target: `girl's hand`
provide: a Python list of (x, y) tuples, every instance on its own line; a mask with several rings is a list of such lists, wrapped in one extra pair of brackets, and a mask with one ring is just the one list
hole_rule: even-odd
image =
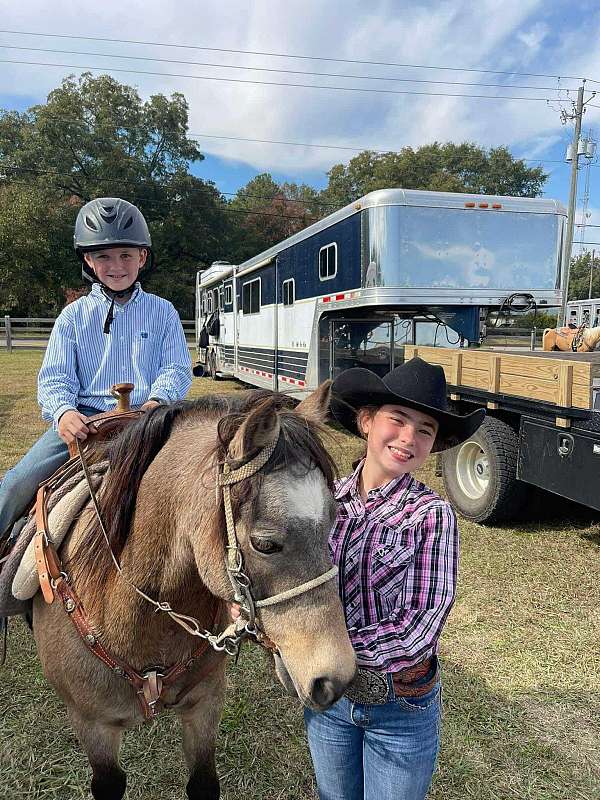
[(87, 425), (87, 417), (76, 410), (69, 410), (62, 415), (58, 423), (58, 433), (62, 440), (68, 445), (77, 439), (84, 441), (90, 432), (95, 432), (94, 425)]
[(227, 604), (229, 613), (230, 615), (231, 621), (235, 622), (241, 616), (241, 612), (240, 605), (234, 602), (232, 602)]

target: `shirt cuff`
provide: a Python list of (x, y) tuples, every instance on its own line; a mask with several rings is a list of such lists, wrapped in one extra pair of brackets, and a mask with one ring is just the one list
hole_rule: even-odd
[(54, 427), (57, 428), (60, 419), (62, 415), (68, 411), (76, 411), (77, 409), (69, 404), (64, 404), (58, 408), (52, 415), (54, 423)]

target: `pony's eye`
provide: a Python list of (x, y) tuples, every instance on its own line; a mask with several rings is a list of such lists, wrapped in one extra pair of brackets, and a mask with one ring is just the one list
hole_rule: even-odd
[(273, 554), (281, 551), (282, 547), (279, 543), (271, 540), (260, 537), (255, 537), (251, 536), (250, 539), (252, 545), (255, 550), (263, 554)]

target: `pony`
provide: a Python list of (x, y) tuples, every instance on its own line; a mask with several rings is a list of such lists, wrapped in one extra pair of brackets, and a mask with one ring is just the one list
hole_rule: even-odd
[(543, 333), (542, 342), (542, 350), (548, 351), (593, 352), (600, 341), (600, 327), (589, 327), (585, 326), (575, 327), (566, 326), (555, 329), (545, 329)]
[[(192, 619), (206, 629), (225, 628), (231, 621), (228, 603), (234, 599), (234, 589), (226, 563), (226, 509), (218, 487), (219, 464), (235, 469), (250, 462), (268, 446), (271, 454), (261, 470), (231, 486), (229, 510), (237, 532), (240, 562), (256, 599), (257, 617), (265, 637), (276, 648), (277, 672), (283, 684), (312, 709), (324, 710), (339, 699), (355, 675), (355, 659), (348, 635), (328, 552), (328, 534), (336, 512), (332, 493), (333, 463), (321, 440), (330, 397), (330, 384), (324, 384), (295, 408), (287, 396), (263, 391), (240, 392), (240, 396), (212, 396), (153, 409), (88, 458), (109, 460), (109, 470), (98, 495), (100, 519), (89, 504), (72, 526), (60, 551), (65, 585), (76, 591), (88, 623), (83, 631), (69, 618), (76, 604), (69, 598), (47, 603), (38, 591), (33, 603), (33, 631), (44, 674), (66, 705), (69, 719), (92, 767), (91, 793), (96, 800), (122, 800), (127, 778), (118, 761), (122, 731), (142, 723), (144, 699), (150, 681), (151, 707), (171, 707), (181, 722), (183, 747), (189, 774), (186, 790), (189, 800), (215, 800), (221, 795), (215, 767), (215, 739), (224, 701), (226, 657), (222, 648), (198, 651), (198, 640), (189, 634)], [(183, 665), (163, 693), (156, 691), (174, 663)], [(128, 678), (120, 664), (146, 676), (143, 690)], [(114, 660), (91, 651), (100, 645)], [(183, 628), (174, 624), (173, 616), (188, 621)]]

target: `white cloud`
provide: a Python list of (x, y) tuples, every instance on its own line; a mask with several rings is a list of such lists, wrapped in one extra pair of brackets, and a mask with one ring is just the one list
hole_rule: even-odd
[(535, 55), (539, 50), (543, 42), (548, 35), (549, 29), (547, 25), (542, 23), (535, 23), (532, 27), (527, 30), (519, 32), (517, 35), (518, 40), (524, 44), (530, 52), (530, 55)]
[[(248, 3), (241, 0), (165, 3), (161, 0), (131, 0), (126, 4), (112, 0), (87, 8), (83, 20), (80, 7), (64, 0), (56, 0), (49, 15), (46, 3), (34, 0), (3, 8), (3, 28), (94, 35), (261, 51), (391, 62), (516, 69), (526, 60), (541, 72), (600, 75), (600, 53), (582, 44), (600, 36), (600, 15), (588, 15), (585, 32), (561, 33), (556, 47), (545, 46), (552, 32), (543, 18), (546, 6), (541, 0), (481, 0), (475, 13), (471, 0), (420, 3), (374, 0), (369, 4), (355, 0), (291, 0), (286, 4), (265, 0)], [(569, 133), (560, 126), (558, 111), (542, 102), (530, 102), (333, 91), (113, 72), (118, 80), (136, 85), (143, 97), (158, 92), (183, 91), (190, 104), (190, 131), (262, 139), (394, 149), (407, 145), (417, 146), (434, 140), (473, 141), (489, 147), (507, 143), (537, 157)], [(363, 75), (488, 83), (499, 82), (498, 76), (465, 72), (457, 73), (301, 60), (74, 40), (27, 38), (31, 46), (113, 53), (113, 58), (2, 51), (0, 57), (43, 62), (90, 65), (252, 80), (466, 94), (506, 94), (498, 89), (428, 84), (410, 84), (229, 70), (225, 68), (119, 60), (119, 55), (135, 55), (212, 63)], [(204, 139), (200, 143), (205, 152), (250, 164), (256, 169), (294, 173), (328, 169), (333, 162), (349, 160), (350, 152)], [(0, 94), (42, 98), (67, 74), (79, 69), (5, 65), (0, 74)], [(1, 35), (0, 43), (23, 43), (23, 37)], [(586, 123), (600, 118), (600, 109), (589, 108)], [(531, 90), (510, 89), (508, 95), (530, 96)], [(506, 81), (522, 84), (523, 78)]]

